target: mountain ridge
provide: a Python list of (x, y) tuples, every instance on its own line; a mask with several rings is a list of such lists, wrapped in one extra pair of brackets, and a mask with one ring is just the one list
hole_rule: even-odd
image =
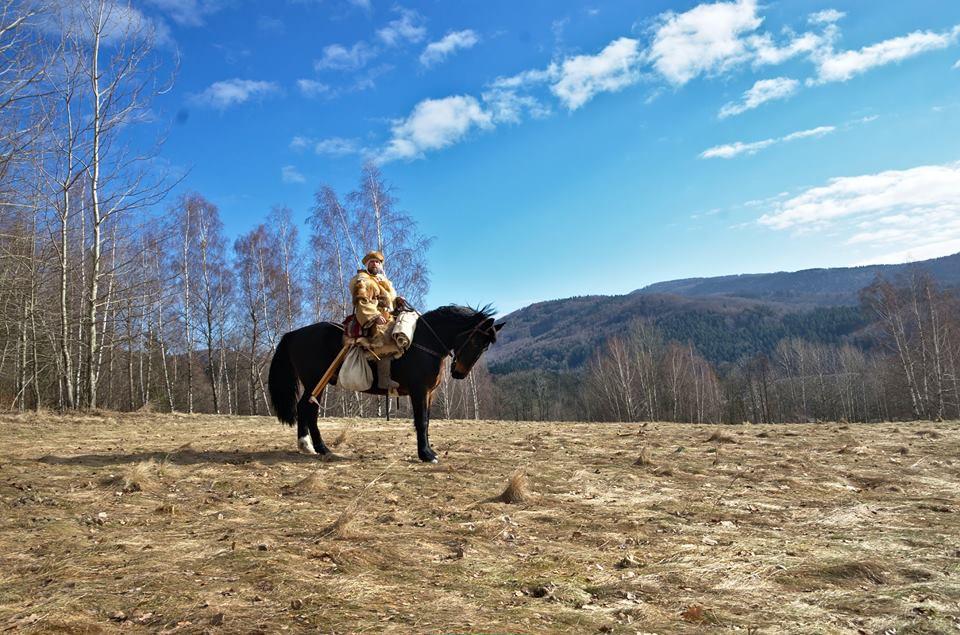
[(736, 274), (724, 276), (687, 278), (654, 283), (631, 293), (654, 293), (701, 297), (712, 295), (730, 295), (740, 297), (767, 298), (780, 302), (803, 304), (811, 302), (819, 306), (850, 305), (857, 303), (859, 291), (873, 282), (878, 275), (890, 278), (898, 277), (915, 268), (921, 268), (929, 272), (945, 286), (960, 286), (960, 253), (938, 258), (900, 264), (876, 265), (866, 265), (854, 267), (814, 268), (790, 272), (784, 271), (765, 273)]
[(759, 353), (769, 353), (781, 338), (795, 336), (818, 342), (854, 341), (869, 322), (859, 309), (859, 292), (880, 275), (893, 281), (912, 270), (928, 271), (943, 287), (960, 287), (960, 253), (940, 258), (897, 265), (869, 265), (861, 267), (820, 268), (797, 271), (682, 279), (655, 283), (623, 295), (586, 295), (534, 303), (508, 314), (497, 345), (488, 352), (488, 368), (497, 375), (518, 370), (568, 371), (580, 369), (609, 338), (625, 330), (627, 324), (636, 319), (646, 319), (658, 327), (666, 339), (693, 343), (710, 362), (722, 364)]

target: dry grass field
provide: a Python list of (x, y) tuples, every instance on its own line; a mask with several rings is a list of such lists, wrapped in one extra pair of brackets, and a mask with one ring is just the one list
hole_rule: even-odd
[(322, 432), (343, 460), (326, 462), (293, 453), (294, 432), (271, 419), (107, 413), (98, 416), (0, 415), (0, 630), (92, 632), (540, 632), (948, 633), (960, 630), (960, 424), (701, 426), (665, 424), (570, 424), (435, 421), (431, 430), (440, 465), (418, 463), (410, 421), (322, 420)]

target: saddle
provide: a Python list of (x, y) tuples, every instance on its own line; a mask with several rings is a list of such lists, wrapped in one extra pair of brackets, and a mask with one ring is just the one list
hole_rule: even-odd
[(357, 320), (355, 315), (351, 314), (345, 318), (342, 324), (343, 325), (345, 337), (355, 339), (362, 337), (365, 335), (363, 327)]
[[(411, 310), (399, 310), (394, 312), (395, 319), (389, 337), (396, 346), (388, 353), (392, 356), (401, 357), (411, 345), (414, 335), (419, 314)], [(364, 328), (352, 313), (343, 320), (342, 325), (344, 332), (344, 345), (357, 344), (369, 351), (371, 343), (368, 339), (371, 335), (370, 328)]]

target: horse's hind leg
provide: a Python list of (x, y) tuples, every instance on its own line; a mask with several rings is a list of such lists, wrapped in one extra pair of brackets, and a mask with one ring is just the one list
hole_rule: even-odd
[(301, 453), (314, 455), (318, 453), (322, 455), (328, 454), (329, 450), (325, 445), (320, 435), (317, 425), (317, 421), (319, 413), (319, 404), (310, 400), (310, 394), (305, 394), (297, 404), (297, 426), (298, 448)]

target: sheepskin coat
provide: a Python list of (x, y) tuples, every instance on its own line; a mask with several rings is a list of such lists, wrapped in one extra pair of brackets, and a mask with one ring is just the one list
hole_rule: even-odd
[(383, 274), (373, 275), (365, 270), (359, 270), (349, 283), (349, 287), (352, 297), (354, 311), (358, 322), (365, 327), (378, 317), (382, 316), (390, 320), (397, 294), (391, 282)]

